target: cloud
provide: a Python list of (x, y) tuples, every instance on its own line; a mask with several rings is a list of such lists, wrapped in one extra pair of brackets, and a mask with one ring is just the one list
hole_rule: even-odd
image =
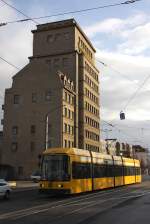
[[(29, 22), (30, 23), (12, 24), (14, 25), (9, 24), (5, 26), (0, 27), (0, 33), (1, 31), (0, 40), (1, 45), (0, 50), (0, 56), (18, 67), (21, 68), (27, 63), (28, 63), (28, 58), (32, 53), (32, 38), (31, 29), (36, 26)], [(3, 90), (8, 87), (8, 83), (10, 85), (11, 77), (18, 71), (12, 67), (4, 62), (4, 61), (0, 60), (0, 77), (1, 81), (0, 84), (0, 89)], [(15, 12), (15, 11), (8, 7), (4, 6), (2, 11), (0, 8), (1, 11), (0, 16), (1, 21), (4, 21), (13, 20), (18, 17), (18, 13)], [(7, 85), (3, 86), (4, 82)]]
[(88, 36), (91, 37), (92, 37), (99, 33), (113, 33), (115, 29), (116, 30), (121, 28), (123, 24), (122, 25), (122, 20), (118, 18), (109, 18), (111, 19), (107, 19), (101, 22), (95, 24), (91, 26), (85, 27), (85, 29), (84, 29)]
[[(149, 16), (141, 12), (137, 12), (129, 17), (123, 19), (115, 17), (106, 19), (95, 23), (91, 26), (86, 26), (84, 30), (93, 42), (93, 46), (97, 42), (101, 49), (97, 51), (97, 57), (102, 61), (109, 65), (108, 68), (98, 64), (101, 72), (100, 74), (101, 96), (101, 118), (107, 120), (114, 120), (119, 125), (121, 125), (119, 119), (119, 114), (122, 109), (128, 100), (135, 91), (138, 85), (140, 85), (144, 79), (150, 72), (150, 57), (143, 54), (145, 50), (149, 49), (149, 43), (148, 39), (150, 39), (149, 32)], [(0, 56), (4, 58), (19, 67), (23, 67), (28, 61), (28, 56), (32, 56), (32, 37), (31, 30), (35, 28), (35, 24), (31, 22), (27, 23), (8, 25), (0, 28), (1, 33), (0, 38), (1, 47), (0, 50)], [(131, 103), (125, 112), (127, 118), (124, 123), (126, 125), (132, 123), (135, 128), (137, 123), (145, 126), (144, 120), (149, 119), (150, 103), (149, 105), (150, 82), (147, 82), (143, 89), (139, 92), (137, 97)], [(0, 60), (0, 96), (0, 104), (3, 104), (3, 96), (5, 88), (9, 88), (12, 82), (11, 77), (18, 71)], [(0, 9), (0, 20), (2, 21), (14, 20), (22, 17), (22, 16), (5, 6)], [(40, 14), (45, 14), (49, 9), (47, 6), (46, 12), (41, 4), (37, 0), (37, 4), (31, 5), (26, 9), (28, 15), (34, 15), (40, 10)], [(114, 38), (109, 38), (110, 44), (114, 46), (113, 50), (108, 46), (107, 37), (112, 37)], [(118, 132), (116, 131), (114, 135), (122, 138)], [(48, 20), (44, 20), (41, 22), (45, 22)], [(98, 35), (96, 34), (105, 34), (103, 35)]]
[[(28, 56), (32, 55), (32, 38), (31, 29), (36, 26), (31, 23), (26, 23), (24, 24), (18, 24), (8, 25), (0, 27), (0, 33), (1, 31), (0, 40), (1, 45), (0, 50), (0, 56), (13, 64), (20, 68), (24, 67), (24, 65), (28, 63)], [(0, 106), (2, 103), (3, 105), (5, 88), (9, 88), (11, 86), (12, 82), (12, 76), (16, 74), (17, 70), (2, 60), (0, 58)], [(19, 18), (17, 13), (13, 10), (8, 7), (4, 6), (0, 9), (0, 20), (3, 22), (10, 20), (14, 20)], [(2, 116), (2, 111), (0, 114), (0, 119)]]
[(110, 33), (114, 35), (118, 35), (118, 34), (122, 35), (122, 31), (126, 30), (127, 29), (131, 29), (136, 26), (144, 24), (149, 18), (149, 16), (142, 12), (139, 12), (134, 15), (125, 19), (117, 18), (109, 18), (99, 22), (95, 23), (92, 25), (85, 27), (84, 30), (89, 37), (93, 37), (97, 35), (99, 33), (103, 33), (108, 34)]
[(114, 41), (115, 39), (119, 42), (114, 44), (115, 46), (116, 51), (129, 55), (136, 55), (141, 53), (150, 48), (150, 20), (150, 16), (142, 12), (137, 12), (137, 13), (124, 19), (116, 18), (111, 18), (103, 20), (85, 28), (85, 31), (90, 38), (96, 38), (99, 33), (100, 33), (106, 36), (110, 35), (113, 36)]
[[(100, 75), (101, 97), (101, 115), (102, 119), (110, 120), (117, 119), (119, 120), (119, 115), (120, 111), (124, 108), (128, 101), (133, 95), (137, 89), (143, 82), (148, 75), (150, 75), (150, 67), (149, 60), (150, 62), (150, 57), (142, 56), (132, 56), (114, 52), (103, 51), (97, 50), (97, 58), (102, 61), (109, 65), (105, 67), (97, 63), (100, 70)], [(148, 119), (149, 115), (148, 111), (150, 111), (149, 97), (150, 91), (150, 80), (147, 81), (140, 91), (139, 91), (137, 96), (130, 102), (125, 111), (127, 115), (128, 119), (135, 120), (141, 120)]]
[(131, 30), (124, 31), (122, 34), (122, 35), (126, 41), (121, 44), (118, 46), (118, 50), (121, 52), (124, 52), (126, 54), (130, 54), (135, 55), (140, 53), (144, 51), (149, 49), (150, 47), (150, 22), (140, 26), (138, 26)]
[(101, 133), (101, 137), (104, 139), (108, 137), (109, 138), (116, 138), (120, 141), (122, 142), (126, 142), (132, 144), (139, 144), (147, 148), (149, 148), (149, 133), (150, 129), (149, 126), (150, 122), (148, 121), (135, 121), (127, 119), (126, 120), (120, 121), (113, 121), (112, 124), (114, 124), (114, 127), (111, 127), (108, 125), (102, 120), (102, 124), (101, 127), (103, 131)]

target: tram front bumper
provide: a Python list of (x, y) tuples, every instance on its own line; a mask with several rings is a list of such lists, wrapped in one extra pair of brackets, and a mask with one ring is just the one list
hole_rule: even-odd
[(70, 189), (39, 189), (39, 193), (44, 194), (70, 194), (71, 193)]

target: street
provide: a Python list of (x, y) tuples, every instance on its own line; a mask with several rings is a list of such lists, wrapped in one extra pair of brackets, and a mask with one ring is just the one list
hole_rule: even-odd
[(149, 223), (150, 221), (149, 211), (150, 209), (150, 181), (147, 180), (142, 183), (137, 185), (133, 185), (106, 190), (83, 194), (71, 196), (47, 196), (39, 195), (37, 189), (17, 192), (12, 192), (11, 199), (7, 201), (0, 199), (0, 223), (4, 224), (9, 223), (21, 224), (32, 223), (42, 223), (46, 224), (51, 223), (55, 223), (59, 224), (68, 223), (74, 224), (78, 223), (83, 224), (95, 224), (99, 223), (110, 224), (114, 223), (117, 224), (122, 224), (126, 223), (130, 224)]

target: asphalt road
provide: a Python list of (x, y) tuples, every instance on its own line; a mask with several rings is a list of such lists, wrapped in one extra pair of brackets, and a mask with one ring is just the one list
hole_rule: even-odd
[(0, 224), (29, 224), (27, 223), (36, 224), (77, 224), (97, 224), (101, 223), (106, 224), (150, 224), (150, 181), (146, 179), (142, 184), (134, 185), (90, 193), (83, 194), (74, 196), (65, 196), (61, 197), (51, 196), (47, 197), (38, 195), (37, 190), (31, 190), (13, 193), (11, 199), (7, 201), (0, 199)]

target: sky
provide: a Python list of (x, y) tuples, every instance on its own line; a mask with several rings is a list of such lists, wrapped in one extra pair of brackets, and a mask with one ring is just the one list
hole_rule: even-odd
[[(115, 7), (105, 8), (82, 13), (73, 14), (58, 16), (37, 20), (40, 24), (64, 19), (75, 18), (93, 44), (96, 49), (96, 62), (97, 66), (100, 71), (100, 102), (101, 124), (101, 138), (117, 138), (121, 141), (125, 141), (134, 144), (140, 144), (146, 147), (150, 148), (150, 142), (149, 138), (150, 134), (150, 80), (150, 16), (149, 12), (150, 8), (150, 0), (142, 0), (133, 4), (123, 5)], [(31, 30), (36, 29), (36, 24), (30, 20), (29, 22), (9, 24), (5, 26), (0, 26), (0, 57), (2, 57), (21, 69), (28, 63), (28, 57), (32, 55), (32, 35)], [(49, 0), (5, 0), (30, 17), (36, 17), (61, 13), (71, 11), (102, 6), (116, 3), (125, 2), (122, 0), (92, 0), (63, 0), (59, 1)], [(0, 59), (0, 105), (2, 105), (4, 100), (4, 92), (6, 88), (10, 88), (12, 83), (12, 76), (16, 74), (17, 70)], [(0, 23), (5, 22), (26, 18), (24, 16), (6, 5), (0, 0)], [(126, 119), (121, 121), (119, 115), (122, 109), (126, 116)], [(0, 118), (3, 118), (3, 113), (0, 109)], [(136, 96), (132, 98), (138, 88)], [(104, 65), (98, 62), (99, 61), (103, 62)], [(113, 127), (107, 124), (113, 124)]]

